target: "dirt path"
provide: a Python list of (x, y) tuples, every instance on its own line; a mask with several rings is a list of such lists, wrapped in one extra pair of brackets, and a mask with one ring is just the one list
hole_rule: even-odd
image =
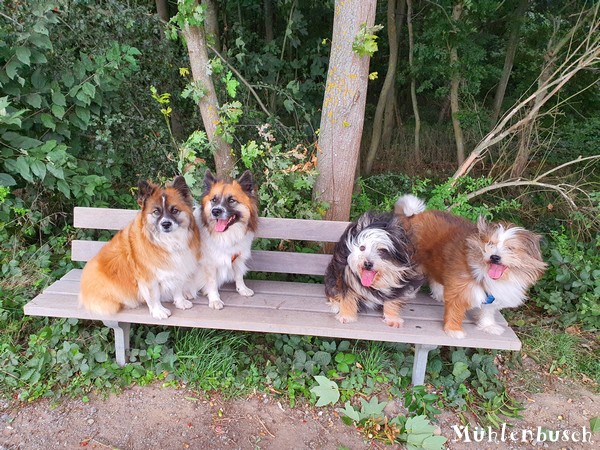
[[(87, 404), (77, 399), (65, 399), (55, 408), (46, 400), (24, 406), (4, 404), (0, 410), (0, 450), (25, 449), (89, 448), (94, 449), (236, 449), (306, 449), (333, 450), (348, 449), (399, 448), (365, 440), (357, 430), (343, 424), (336, 412), (330, 408), (315, 408), (305, 404), (291, 408), (274, 397), (257, 394), (242, 399), (226, 400), (218, 398), (205, 399), (192, 391), (184, 389), (162, 388), (158, 383), (150, 386), (132, 388), (106, 399), (91, 397)], [(537, 431), (537, 426), (552, 430), (575, 431), (589, 425), (589, 418), (600, 415), (600, 396), (569, 382), (555, 380), (545, 385), (545, 392), (531, 395), (524, 394), (524, 418), (511, 429), (519, 434), (517, 442), (510, 439), (497, 443), (465, 441), (457, 438), (452, 426), (460, 424), (453, 413), (443, 413), (438, 419), (442, 434), (449, 439), (447, 448), (455, 450), (514, 449), (548, 448), (553, 449), (600, 449), (600, 433), (592, 435), (593, 442), (578, 442), (566, 441), (555, 443), (542, 442), (535, 445), (519, 440), (523, 429)]]

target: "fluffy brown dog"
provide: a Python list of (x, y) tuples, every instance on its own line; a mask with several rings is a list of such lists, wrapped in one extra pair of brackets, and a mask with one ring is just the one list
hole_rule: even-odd
[(495, 316), (497, 310), (521, 305), (526, 298), (527, 291), (542, 275), (546, 266), (542, 260), (539, 246), (540, 236), (511, 224), (491, 224), (480, 218), (476, 224), (446, 212), (433, 210), (425, 211), (425, 203), (412, 195), (405, 195), (396, 202), (395, 211), (415, 248), (415, 261), (427, 277), (433, 297), (445, 303), (444, 328), (447, 334), (456, 338), (465, 338), (462, 325), (467, 309), (480, 308), (478, 327), (489, 334), (503, 334), (504, 328), (496, 323)]
[(177, 308), (186, 309), (193, 307), (189, 299), (199, 287), (196, 280), (198, 263), (200, 259), (200, 232), (193, 215), (191, 194), (183, 177), (177, 176), (171, 185), (163, 189), (151, 183), (142, 180), (138, 186), (138, 203), (142, 208), (133, 221), (113, 237), (86, 265), (82, 274), (79, 301), (86, 309), (102, 314), (114, 314), (124, 307), (133, 308), (145, 302), (148, 306), (152, 316), (161, 319), (169, 317), (171, 312), (161, 304), (161, 300), (173, 301)]

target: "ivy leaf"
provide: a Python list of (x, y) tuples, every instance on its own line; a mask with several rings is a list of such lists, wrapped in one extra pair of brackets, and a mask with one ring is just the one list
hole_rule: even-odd
[(15, 54), (18, 60), (24, 64), (29, 65), (30, 65), (31, 50), (29, 48), (25, 47), (20, 47), (16, 48)]
[(159, 345), (165, 344), (167, 342), (169, 335), (170, 332), (168, 331), (165, 331), (158, 333), (155, 338), (154, 342)]
[(430, 434), (434, 432), (435, 428), (430, 422), (428, 418), (424, 415), (420, 415), (408, 419), (405, 425), (407, 432), (414, 434), (423, 434), (427, 433)]
[(39, 108), (41, 107), (42, 99), (41, 95), (37, 93), (31, 93), (24, 98), (27, 103), (35, 108)]
[(66, 106), (66, 99), (64, 95), (60, 92), (53, 92), (52, 95), (52, 100), (53, 104), (64, 107)]
[(38, 160), (33, 160), (30, 167), (33, 174), (43, 181), (46, 175), (46, 166), (42, 161)]
[(61, 119), (64, 117), (65, 111), (64, 107), (54, 103), (51, 107), (52, 114), (59, 119)]
[(6, 187), (15, 185), (16, 184), (16, 180), (10, 175), (6, 173), (0, 173), (0, 186), (6, 186)]
[(376, 396), (373, 396), (369, 402), (361, 398), (360, 400), (362, 404), (361, 412), (363, 416), (372, 417), (382, 417), (384, 409), (388, 402), (381, 402), (380, 404)]
[(12, 59), (14, 60), (9, 61), (7, 65), (5, 67), (6, 74), (11, 80), (14, 79), (17, 74), (17, 69), (23, 65), (16, 59)]
[(336, 403), (339, 399), (340, 395), (339, 389), (336, 383), (323, 376), (314, 376), (315, 379), (319, 385), (312, 388), (310, 390), (318, 399), (316, 405), (318, 407)]
[(68, 184), (67, 184), (65, 180), (58, 180), (57, 183), (57, 187), (59, 191), (65, 195), (65, 197), (70, 198), (70, 189)]
[(350, 418), (351, 419), (355, 422), (359, 422), (360, 421), (360, 417), (359, 412), (355, 410), (348, 400), (347, 402), (346, 400), (345, 407), (343, 408), (338, 408), (337, 411), (341, 413), (346, 417)]
[(51, 115), (47, 113), (43, 113), (40, 117), (42, 123), (45, 127), (50, 129), (54, 131), (56, 129), (56, 125)]
[(423, 449), (430, 450), (441, 450), (444, 448), (443, 446), (447, 440), (447, 438), (442, 436), (431, 436), (429, 437), (428, 437), (423, 441), (421, 445), (422, 445)]
[(591, 418), (589, 422), (590, 424), (590, 429), (592, 433), (600, 432), (600, 416), (596, 416), (596, 417)]

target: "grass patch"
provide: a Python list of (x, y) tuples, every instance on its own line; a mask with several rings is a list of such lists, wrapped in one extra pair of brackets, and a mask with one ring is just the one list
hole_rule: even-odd
[(227, 332), (218, 330), (174, 328), (173, 332), (174, 346), (174, 351), (178, 361), (176, 373), (184, 383), (192, 383), (206, 390), (217, 389), (227, 389), (233, 385), (238, 368), (246, 364), (246, 355), (241, 351), (249, 345), (246, 334), (239, 332)]
[(582, 333), (575, 327), (568, 328), (563, 330), (550, 326), (533, 325), (521, 329), (520, 337), (522, 338), (524, 352), (544, 368), (547, 373), (579, 380), (592, 384), (596, 390), (600, 389), (598, 382), (600, 378), (600, 343), (598, 337), (590, 333)]

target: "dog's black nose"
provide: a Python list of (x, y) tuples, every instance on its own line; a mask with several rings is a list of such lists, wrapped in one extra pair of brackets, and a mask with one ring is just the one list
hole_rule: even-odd
[(160, 224), (162, 228), (166, 231), (169, 231), (172, 227), (172, 222), (168, 220), (165, 220), (160, 223)]
[(370, 261), (365, 261), (364, 264), (364, 268), (367, 270), (371, 270), (373, 267), (373, 263)]
[(223, 210), (223, 209), (219, 207), (214, 207), (216, 208), (212, 208), (211, 213), (215, 218), (220, 216), (222, 214)]
[(490, 257), (490, 261), (495, 264), (499, 264), (501, 260), (501, 257), (499, 255), (495, 255), (495, 254)]

